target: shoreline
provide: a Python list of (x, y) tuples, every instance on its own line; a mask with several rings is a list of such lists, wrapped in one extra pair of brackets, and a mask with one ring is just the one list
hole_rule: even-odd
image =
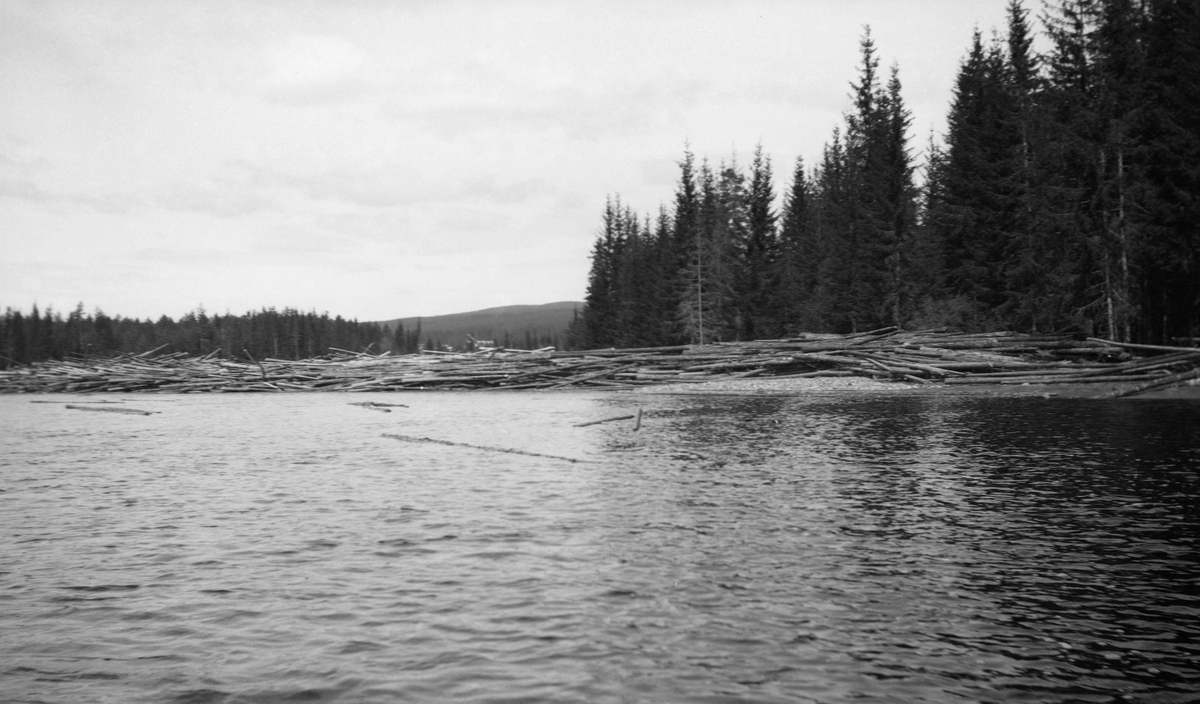
[(473, 352), (406, 355), (356, 353), (340, 350), (326, 357), (297, 360), (217, 357), (218, 349), (202, 357), (158, 351), (107, 358), (84, 357), (49, 361), (0, 370), (0, 393), (59, 393), (366, 392), (439, 390), (545, 390), (575, 388), (641, 390), (650, 393), (686, 393), (801, 394), (845, 391), (978, 396), (1059, 396), (1081, 398), (1131, 395), (1194, 398), (1200, 376), (1200, 348), (1163, 347), (1060, 335), (1027, 335), (1012, 333), (967, 334), (933, 331), (909, 332), (891, 328), (866, 333), (667, 347), (569, 351), (484, 348)]

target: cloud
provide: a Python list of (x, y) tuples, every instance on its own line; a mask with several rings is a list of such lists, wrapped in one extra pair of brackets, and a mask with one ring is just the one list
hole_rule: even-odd
[[(183, 263), (193, 266), (224, 267), (236, 263), (242, 256), (238, 253), (224, 249), (182, 247), (178, 243), (172, 242), (166, 246), (150, 247), (133, 251), (129, 257), (131, 261), (156, 267), (162, 266), (175, 267)], [(147, 270), (139, 266), (140, 275), (146, 275)]]
[(33, 180), (0, 176), (0, 198), (8, 198), (28, 204), (40, 204), (58, 209), (79, 209), (96, 213), (126, 215), (142, 209), (145, 205), (145, 200), (133, 195), (118, 193), (89, 194), (77, 192), (65, 192), (46, 189)]
[(50, 199), (37, 184), (27, 178), (11, 177), (0, 177), (0, 197), (6, 197), (19, 199), (29, 202), (46, 202)]
[(449, 90), (427, 93), (420, 101), (408, 96), (395, 100), (385, 108), (385, 114), (399, 122), (415, 121), (425, 130), (440, 137), (455, 138), (478, 132), (552, 134), (570, 139), (589, 140), (626, 136), (646, 130), (704, 100), (709, 88), (708, 83), (702, 79), (657, 81), (608, 85), (541, 87), (511, 79), (484, 90), (459, 92)]
[(679, 162), (682, 158), (682, 152), (675, 156), (659, 156), (642, 158), (637, 160), (637, 165), (644, 182), (648, 184), (663, 186), (670, 186), (676, 184), (680, 177), (680, 171)]
[(293, 262), (318, 261), (327, 266), (333, 264), (342, 256), (357, 249), (346, 237), (328, 232), (316, 232), (305, 229), (280, 225), (253, 236), (251, 246), (253, 252)]
[[(468, 209), (456, 208), (447, 209), (438, 220), (437, 224), (439, 228), (445, 231), (471, 233), (477, 236), (481, 234), (494, 233), (498, 231), (507, 231), (512, 218), (506, 214), (477, 207)], [(494, 237), (488, 239), (484, 247), (479, 243), (475, 244), (476, 249), (490, 249), (495, 247), (498, 243)]]
[(343, 102), (360, 98), (369, 87), (365, 72), (366, 54), (354, 44), (340, 37), (307, 34), (293, 36), (268, 46), (265, 52), (265, 75), (258, 84), (264, 95), (274, 102), (296, 105), (313, 105)]
[(37, 155), (27, 139), (23, 139), (12, 135), (4, 135), (0, 140), (0, 169), (13, 170), (19, 173), (32, 173), (43, 170), (50, 166), (50, 161), (43, 156)]
[(168, 191), (158, 196), (155, 201), (161, 206), (173, 210), (212, 215), (225, 218), (252, 214), (271, 207), (273, 203), (255, 191), (228, 184), (223, 184), (218, 186), (177, 183), (172, 185)]
[(493, 173), (464, 177), (445, 171), (422, 171), (394, 163), (388, 168), (372, 166), (344, 166), (305, 173), (241, 161), (227, 163), (230, 174), (225, 177), (227, 187), (262, 192), (279, 191), (314, 202), (329, 202), (375, 209), (392, 209), (424, 204), (454, 203), (468, 200), (485, 201), (511, 205), (525, 203), (546, 193), (549, 187), (541, 177), (514, 177), (512, 181)]

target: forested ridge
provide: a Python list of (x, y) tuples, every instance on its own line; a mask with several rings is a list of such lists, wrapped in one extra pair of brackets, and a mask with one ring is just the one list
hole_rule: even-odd
[[(714, 165), (685, 148), (673, 202), (649, 217), (610, 196), (593, 249), (584, 310), (571, 326), (569, 341), (574, 348), (636, 347), (785, 337), (802, 332), (852, 333), (895, 325), (910, 329), (945, 327), (967, 331), (1078, 332), (1123, 341), (1194, 344), (1200, 334), (1200, 4), (1191, 0), (1065, 0), (1047, 5), (1039, 23), (1049, 49), (1034, 52), (1034, 24), (1020, 1), (1009, 2), (1006, 29), (989, 42), (976, 30), (958, 72), (943, 138), (932, 138), (917, 164), (898, 66), (884, 73), (868, 29), (861, 41), (861, 63), (844, 123), (835, 127), (818, 164), (796, 163), (778, 209), (771, 161), (759, 144), (746, 171), (734, 159)], [(924, 167), (923, 184), (913, 176)]]

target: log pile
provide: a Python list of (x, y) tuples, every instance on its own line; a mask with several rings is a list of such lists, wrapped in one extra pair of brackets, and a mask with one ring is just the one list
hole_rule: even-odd
[(748, 377), (797, 378), (831, 376), (854, 376), (919, 383), (974, 384), (1052, 384), (1117, 383), (1134, 392), (1200, 379), (1200, 348), (1157, 347), (1059, 335), (1024, 335), (1012, 333), (968, 334), (935, 331), (907, 332), (892, 328), (851, 335), (809, 335), (779, 340), (652, 348), (575, 351), (484, 349), (469, 353), (428, 352), (414, 355), (367, 354), (336, 350), (326, 357), (296, 361), (278, 359), (242, 360), (151, 352), (107, 358), (80, 358), (45, 362), (0, 371), (0, 393), (205, 392), (380, 391), (431, 389), (497, 389), (626, 388), (667, 383), (689, 383)]

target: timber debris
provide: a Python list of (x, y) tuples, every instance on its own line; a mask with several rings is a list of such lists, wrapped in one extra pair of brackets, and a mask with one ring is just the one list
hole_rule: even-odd
[(970, 384), (1060, 384), (1105, 383), (1130, 384), (1119, 395), (1192, 382), (1200, 376), (1200, 348), (1139, 345), (1065, 335), (1028, 335), (1012, 333), (965, 334), (940, 331), (909, 332), (890, 328), (851, 335), (806, 334), (788, 339), (651, 348), (556, 351), (551, 348), (531, 351), (488, 348), (468, 353), (429, 352), (409, 355), (355, 353), (339, 350), (321, 358), (303, 360), (263, 359), (222, 359), (211, 353), (203, 357), (157, 351), (109, 358), (79, 357), (0, 370), (0, 393), (211, 392), (376, 391), (473, 389), (478, 390), (587, 388), (617, 389), (741, 378), (791, 378), (851, 376), (921, 383)]

